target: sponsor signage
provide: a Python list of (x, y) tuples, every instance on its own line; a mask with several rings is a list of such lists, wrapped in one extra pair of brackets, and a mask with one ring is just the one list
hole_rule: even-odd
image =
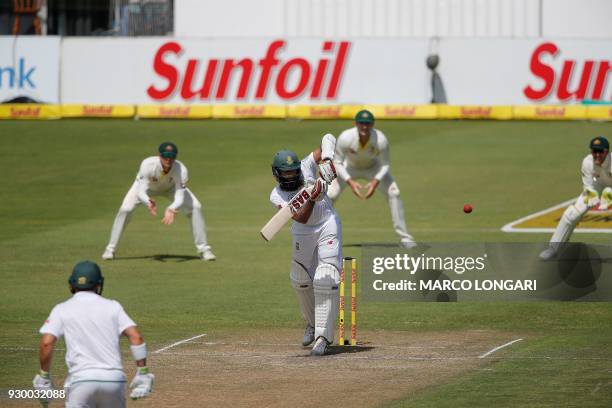
[(28, 98), (38, 102), (49, 103), (59, 103), (60, 37), (22, 37), (0, 36), (0, 102), (6, 102), (15, 98)]
[[(396, 105), (384, 113), (389, 117), (418, 117), (431, 115), (415, 107), (431, 102), (432, 77), (424, 61), (431, 52), (428, 39), (393, 40), (389, 39), (247, 39), (111, 38), (95, 39), (65, 38), (62, 47), (62, 104), (209, 105), (307, 105), (318, 106), (359, 105)], [(612, 67), (612, 41), (598, 40), (512, 39), (440, 39), (437, 51), (440, 61), (437, 72), (451, 108), (440, 111), (442, 117), (507, 119), (514, 114), (508, 107), (512, 105), (542, 105), (541, 109), (519, 112), (519, 116), (541, 119), (570, 119), (587, 116), (587, 111), (568, 110), (560, 106), (585, 102), (612, 103), (612, 82), (609, 78)], [(13, 75), (13, 84), (28, 85), (37, 74), (25, 60), (21, 69), (17, 59)], [(298, 116), (329, 117), (334, 113), (314, 107), (310, 112), (297, 112)], [(244, 116), (268, 115), (249, 107)], [(609, 113), (592, 111), (598, 116)]]

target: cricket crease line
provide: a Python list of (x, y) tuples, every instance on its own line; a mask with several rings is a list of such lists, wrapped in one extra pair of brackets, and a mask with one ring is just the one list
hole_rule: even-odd
[(157, 350), (153, 352), (155, 354), (160, 353), (164, 351), (174, 347), (181, 344), (186, 343), (193, 340), (206, 336), (206, 334), (204, 333), (187, 339), (176, 342), (170, 345)]
[[(523, 229), (513, 227), (516, 225), (529, 220), (540, 216), (548, 212), (553, 211), (568, 205), (576, 200), (576, 197), (556, 205), (521, 218), (504, 225), (500, 230), (507, 233), (551, 233), (555, 231), (555, 228), (528, 228)], [(580, 233), (608, 233), (612, 232), (612, 229), (576, 228), (573, 232)]]
[(516, 339), (504, 344), (494, 348), (487, 352), (479, 356), (480, 359), (485, 358), (490, 355), (501, 349), (511, 345), (515, 343), (524, 340), (521, 338), (517, 339)]

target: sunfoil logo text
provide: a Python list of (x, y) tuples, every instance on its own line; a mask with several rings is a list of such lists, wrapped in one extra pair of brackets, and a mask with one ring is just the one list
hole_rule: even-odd
[[(606, 57), (599, 59), (587, 59), (582, 61), (563, 58), (561, 49), (555, 44), (551, 42), (547, 42), (538, 46), (532, 54), (530, 61), (530, 72), (544, 84), (539, 86), (528, 85), (523, 90), (524, 95), (531, 101), (540, 101), (555, 95), (561, 101), (581, 101), (585, 99), (590, 99), (598, 101), (610, 101), (610, 95), (604, 94), (609, 74), (612, 70), (612, 62)], [(554, 61), (561, 68), (555, 68)], [(577, 79), (572, 82), (572, 78)]]
[[(177, 42), (173, 41), (163, 44), (157, 51), (153, 59), (153, 71), (161, 80), (162, 85), (151, 84), (146, 91), (150, 98), (159, 101), (167, 100), (179, 92), (181, 99), (186, 101), (205, 100), (223, 100), (228, 97), (243, 101), (251, 97), (256, 101), (263, 101), (271, 92), (282, 100), (292, 100), (305, 95), (312, 99), (322, 99), (333, 100), (338, 96), (351, 43), (345, 42), (323, 41), (321, 49), (322, 58), (317, 61), (310, 61), (302, 56), (283, 60), (282, 55), (287, 44), (285, 40), (278, 40), (270, 43), (264, 56), (260, 59), (250, 57), (221, 59), (213, 58), (206, 60), (191, 58), (185, 59), (184, 55), (189, 53)], [(231, 81), (239, 81), (234, 95), (228, 95)]]
[(29, 66), (24, 57), (18, 59), (18, 64), (15, 66), (0, 66), (0, 89), (21, 89), (28, 88), (35, 89), (36, 87), (33, 77), (36, 67), (34, 66)]

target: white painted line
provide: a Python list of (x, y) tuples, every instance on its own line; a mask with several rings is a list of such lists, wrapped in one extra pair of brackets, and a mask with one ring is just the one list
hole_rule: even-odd
[(206, 336), (206, 334), (201, 334), (196, 336), (195, 336), (188, 339), (182, 340), (174, 343), (170, 345), (157, 350), (152, 353), (160, 353), (164, 351), (174, 347), (181, 344), (186, 343), (193, 340)]
[(480, 359), (485, 358), (490, 355), (499, 350), (503, 348), (511, 345), (515, 343), (524, 340), (521, 338), (514, 340), (497, 347), (496, 347), (489, 351), (479, 356)]
[[(501, 231), (509, 233), (553, 233), (556, 228), (515, 228), (515, 226), (521, 223), (532, 219), (551, 211), (567, 206), (576, 200), (576, 197), (556, 205), (537, 212), (508, 223), (501, 228)], [(580, 233), (608, 233), (612, 232), (612, 229), (586, 228), (576, 228), (573, 232)]]

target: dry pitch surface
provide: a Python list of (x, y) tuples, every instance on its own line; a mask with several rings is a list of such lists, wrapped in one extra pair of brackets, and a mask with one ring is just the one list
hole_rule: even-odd
[[(147, 402), (147, 406), (181, 407), (192, 406), (233, 407), (321, 407), (339, 399), (352, 407), (373, 407), (424, 388), (441, 384), (460, 374), (484, 367), (490, 358), (496, 358), (496, 353), (484, 358), (478, 358), (496, 347), (520, 337), (515, 334), (489, 331), (474, 331), (412, 334), (386, 331), (362, 332), (358, 347), (332, 347), (330, 356), (315, 358), (309, 356), (310, 349), (296, 345), (301, 335), (299, 331), (288, 330), (250, 333), (230, 337), (217, 334), (211, 334), (152, 355), (151, 364), (157, 377), (155, 393)], [(144, 406), (143, 401), (130, 406)]]
[[(484, 369), (489, 361), (503, 356), (504, 349), (480, 358), (499, 346), (521, 337), (514, 333), (480, 330), (445, 332), (412, 333), (385, 331), (361, 331), (358, 346), (332, 346), (330, 355), (316, 358), (309, 356), (310, 347), (301, 347), (298, 342), (301, 338), (300, 330), (271, 330), (237, 334), (227, 333), (208, 333), (194, 340), (176, 345), (166, 349), (167, 345), (151, 350), (149, 365), (156, 376), (154, 395), (143, 400), (127, 402), (130, 407), (319, 407), (340, 400), (348, 407), (375, 407), (424, 388), (442, 384), (457, 376), (476, 369)], [(35, 401), (4, 401), (1, 405), (9, 407), (41, 406)], [(62, 349), (54, 357), (56, 365), (65, 357)], [(59, 400), (51, 406), (64, 405)], [(55, 383), (60, 384), (60, 378), (56, 377)], [(132, 370), (127, 369), (131, 380)]]

